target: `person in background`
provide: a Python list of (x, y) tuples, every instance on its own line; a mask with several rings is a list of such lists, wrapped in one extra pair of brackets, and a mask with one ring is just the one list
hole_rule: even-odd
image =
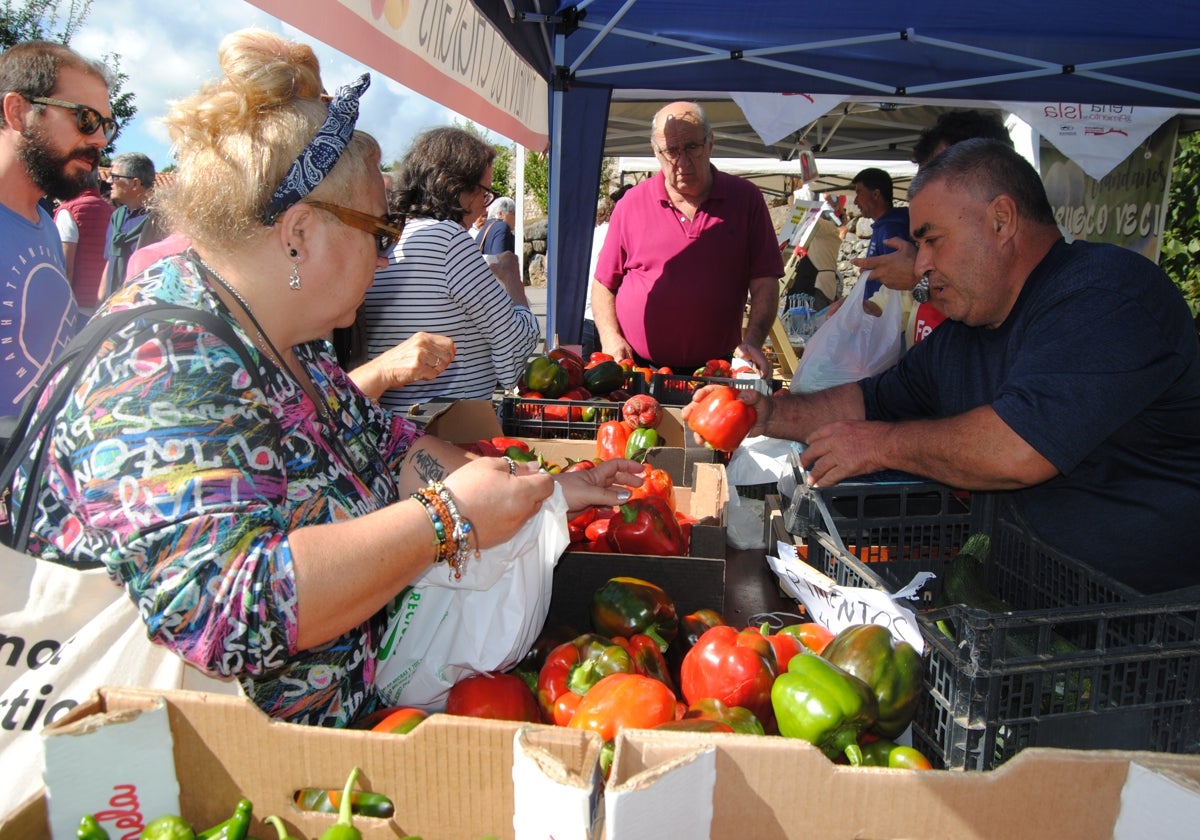
[(0, 55), (0, 243), (0, 268), (5, 278), (0, 291), (0, 383), (0, 446), (9, 439), (25, 400), (43, 370), (71, 340), (82, 320), (66, 273), (62, 241), (50, 215), (38, 204), (46, 195), (63, 200), (74, 198), (94, 183), (102, 150), (118, 132), (109, 100), (109, 75), (102, 64), (86, 59), (63, 45), (31, 40), (11, 47)]
[(736, 356), (747, 360), (768, 378), (773, 373), (762, 348), (777, 315), (780, 276), (784, 269), (772, 220), (761, 191), (749, 181), (717, 171), (711, 163), (713, 132), (703, 109), (694, 102), (675, 102), (659, 110), (651, 125), (651, 144), (662, 171), (632, 188), (614, 210), (592, 283), (592, 310), (604, 353), (690, 375), (710, 359)]
[(609, 227), (612, 211), (616, 204), (631, 187), (631, 185), (623, 185), (615, 191), (597, 202), (596, 226), (594, 227), (588, 276), (589, 280), (584, 311), (581, 338), (583, 358), (588, 359), (592, 353), (600, 351), (601, 347), (593, 315), (591, 300), (592, 280), (595, 276), (599, 256)]
[[(536, 512), (558, 483), (572, 511), (618, 503), (630, 494), (613, 482), (640, 484), (637, 462), (623, 461), (556, 478), (499, 458), (472, 458), (383, 409), (346, 376), (324, 335), (350, 321), (400, 232), (386, 206), (377, 141), (354, 127), (368, 75), (326, 97), (314, 51), (268, 31), (246, 30), (226, 36), (218, 50), (223, 76), (173, 105), (166, 122), (181, 168), (175, 184), (157, 198), (170, 224), (193, 244), (185, 254), (165, 258), (109, 297), (97, 311), (146, 310), (105, 343), (50, 426), (41, 485), (27, 486), (33, 459), (22, 462), (12, 489), (17, 512), (34, 505), (28, 551), (42, 560), (82, 569), (104, 567), (137, 604), (148, 636), (211, 675), (236, 678), (247, 696), (271, 717), (309, 725), (345, 726), (380, 706), (373, 679), (390, 601), (434, 563), (447, 570), (480, 561), (474, 550), (504, 543)], [(219, 318), (225, 329), (148, 308), (165, 302)]]
[(61, 203), (53, 216), (62, 241), (66, 274), (71, 283), (76, 302), (84, 316), (90, 316), (100, 301), (100, 291), (103, 284), (106, 262), (104, 254), (109, 221), (113, 211), (113, 206), (100, 195), (98, 174), (93, 173), (92, 183), (78, 196)]
[(948, 320), (881, 375), (806, 395), (739, 392), (739, 399), (756, 406), (759, 417), (751, 433), (806, 442), (801, 458), (814, 486), (829, 487), (847, 478), (886, 469), (903, 470), (964, 490), (1009, 492), (1020, 516), (1038, 539), (1144, 593), (1200, 584), (1190, 527), (1200, 509), (1200, 348), (1183, 295), (1155, 264), (1133, 251), (1115, 245), (1063, 240), (1038, 172), (1012, 148), (995, 140), (971, 139), (954, 144), (920, 169), (909, 188), (911, 224), (918, 251), (914, 270), (925, 275)]
[[(124, 153), (113, 158), (108, 177), (112, 186), (111, 199), (116, 208), (110, 220), (104, 256), (106, 260), (104, 297), (117, 289), (125, 282), (127, 261), (137, 248), (148, 243), (141, 240), (149, 224), (151, 200), (155, 184), (155, 166), (149, 157), (140, 153)], [(155, 236), (152, 241), (158, 241), (162, 236)]]
[(464, 225), (478, 216), (494, 197), (490, 188), (495, 148), (465, 130), (446, 127), (421, 133), (393, 173), (397, 185), (391, 197), (391, 209), (405, 220), (403, 234), (366, 295), (362, 316), (369, 358), (373, 359), (423, 331), (452, 339), (454, 355), (438, 354), (427, 357), (427, 372), (435, 377), (384, 392), (379, 400), (390, 409), (402, 412), (415, 404), (440, 399), (490, 399), (496, 389), (515, 385), (538, 338), (538, 328), (518, 273), (493, 274)]
[(500, 195), (486, 209), (486, 219), (475, 238), (486, 261), (499, 280), (507, 286), (513, 284), (523, 285), (520, 261), (516, 254), (515, 225), (516, 206), (513, 199)]
[[(893, 185), (891, 177), (886, 171), (878, 168), (866, 168), (857, 173), (850, 184), (855, 189), (855, 203), (862, 215), (872, 220), (872, 232), (865, 255), (868, 258), (888, 253), (895, 248), (887, 242), (899, 238), (909, 242), (909, 217), (907, 207), (894, 207)], [(884, 285), (872, 275), (865, 278), (866, 286), (863, 296), (864, 308), (876, 315), (882, 315), (882, 307), (872, 299)], [(905, 312), (911, 307), (906, 305)]]

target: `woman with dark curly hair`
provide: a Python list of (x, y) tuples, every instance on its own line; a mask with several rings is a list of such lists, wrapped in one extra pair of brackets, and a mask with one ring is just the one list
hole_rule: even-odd
[(491, 188), (495, 149), (474, 135), (458, 128), (436, 128), (420, 135), (393, 175), (396, 185), (390, 197), (390, 209), (407, 219), (402, 237), (388, 257), (388, 266), (378, 271), (365, 300), (362, 316), (371, 359), (422, 330), (452, 338), (456, 349), (452, 363), (433, 380), (421, 381), (382, 394), (381, 403), (394, 410), (406, 410), (411, 405), (435, 399), (490, 398), (496, 388), (514, 386), (538, 338), (538, 324), (528, 304), (519, 276), (500, 278), (492, 272), (466, 228), (495, 197)]

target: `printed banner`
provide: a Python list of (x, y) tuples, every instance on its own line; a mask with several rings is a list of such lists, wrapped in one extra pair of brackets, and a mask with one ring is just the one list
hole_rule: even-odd
[(539, 152), (545, 150), (549, 141), (547, 83), (517, 54), (470, 0), (325, 0), (321, 2), (296, 2), (292, 0), (250, 0), (254, 5), (413, 90), (522, 145)]
[(1171, 120), (1154, 132), (1108, 174), (1098, 180), (1090, 177), (1080, 165), (1055, 148), (1043, 148), (1040, 157), (1041, 173), (1058, 224), (1074, 238), (1116, 244), (1132, 249), (1157, 262), (1160, 250), (1179, 121)]
[(1137, 150), (1141, 143), (1165, 122), (1177, 113), (1177, 109), (1058, 102), (1054, 103), (1032, 103), (996, 102), (998, 106), (1004, 108), (1026, 122), (1078, 166), (1092, 179), (1101, 180)]

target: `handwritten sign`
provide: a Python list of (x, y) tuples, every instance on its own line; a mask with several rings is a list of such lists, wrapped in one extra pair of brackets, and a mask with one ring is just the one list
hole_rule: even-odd
[(926, 572), (918, 574), (911, 583), (895, 594), (867, 588), (843, 586), (800, 559), (794, 545), (781, 541), (777, 548), (778, 557), (767, 556), (768, 562), (786, 592), (803, 604), (813, 620), (835, 633), (853, 625), (871, 623), (884, 625), (897, 637), (911, 644), (918, 652), (923, 653), (925, 645), (915, 613), (896, 602), (911, 597), (934, 575)]

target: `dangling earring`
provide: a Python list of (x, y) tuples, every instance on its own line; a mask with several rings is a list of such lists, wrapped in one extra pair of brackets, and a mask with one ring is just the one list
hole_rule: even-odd
[(297, 264), (293, 263), (288, 285), (293, 290), (301, 290), (301, 278), (299, 273)]

